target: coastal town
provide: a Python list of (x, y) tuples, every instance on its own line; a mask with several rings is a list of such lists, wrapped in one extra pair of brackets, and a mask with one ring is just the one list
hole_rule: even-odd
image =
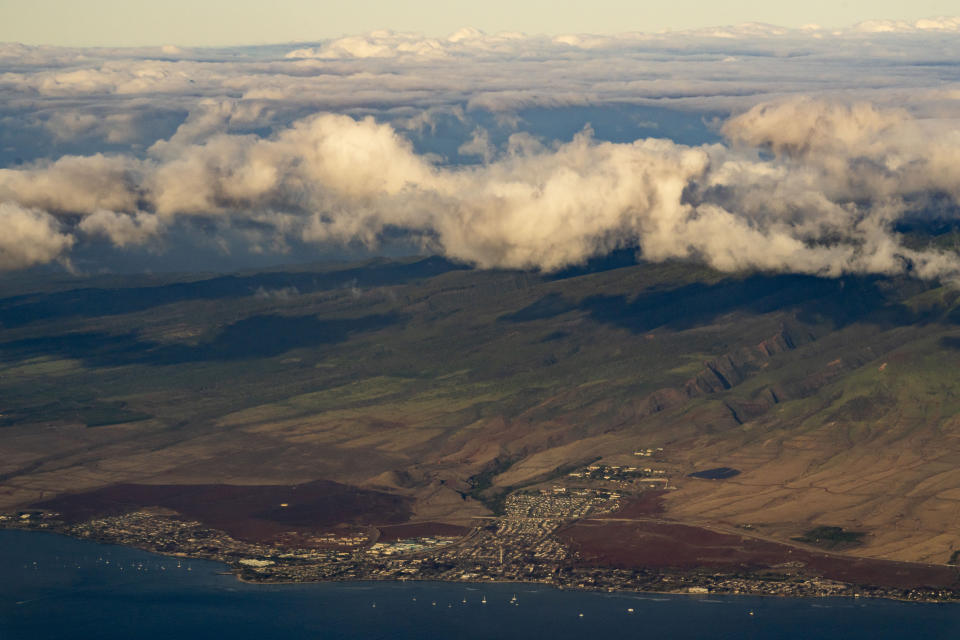
[(604, 487), (573, 486), (569, 483), (513, 492), (504, 501), (502, 515), (479, 519), (462, 535), (418, 535), (390, 540), (359, 530), (321, 533), (307, 540), (295, 536), (268, 541), (241, 540), (221, 531), (162, 509), (146, 508), (71, 524), (62, 521), (57, 513), (30, 510), (0, 515), (0, 527), (51, 531), (79, 538), (130, 546), (179, 558), (202, 558), (224, 563), (240, 580), (265, 583), (368, 580), (431, 580), (465, 582), (533, 582), (565, 588), (707, 594), (739, 594), (817, 597), (831, 596), (880, 597), (921, 601), (960, 600), (959, 591), (941, 588), (897, 588), (862, 585), (822, 578), (806, 570), (801, 562), (784, 563), (773, 568), (725, 570), (703, 567), (683, 568), (603, 566), (584, 557), (564, 533), (574, 522), (617, 515), (626, 496), (612, 486), (643, 485), (668, 476), (657, 469), (591, 465), (569, 474), (569, 480), (596, 480)]

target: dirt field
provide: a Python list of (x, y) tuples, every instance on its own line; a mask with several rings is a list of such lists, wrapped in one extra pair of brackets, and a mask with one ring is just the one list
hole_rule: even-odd
[(239, 539), (266, 540), (288, 532), (310, 532), (344, 523), (356, 525), (378, 525), (403, 523), (410, 518), (410, 499), (381, 492), (361, 489), (327, 481), (316, 481), (297, 485), (156, 485), (122, 484), (84, 493), (61, 496), (32, 506), (59, 512), (68, 522), (78, 522), (100, 516), (117, 515), (146, 506), (158, 506), (173, 510), (187, 518), (197, 520), (211, 527), (223, 530)]
[(820, 553), (806, 549), (744, 536), (721, 533), (698, 527), (666, 522), (630, 520), (622, 511), (607, 518), (582, 520), (564, 529), (559, 535), (579, 552), (584, 565), (635, 568), (713, 569), (718, 571), (763, 570), (787, 563), (802, 563), (808, 574), (859, 584), (905, 588), (922, 586), (941, 587), (957, 584), (960, 580), (957, 569), (953, 567), (857, 558)]
[(456, 525), (434, 522), (423, 522), (384, 526), (378, 527), (380, 534), (379, 541), (386, 542), (409, 538), (439, 536), (458, 536), (465, 535), (470, 529)]
[(624, 500), (620, 509), (608, 517), (620, 519), (641, 518), (658, 515), (663, 513), (665, 509), (663, 498), (666, 492), (659, 490), (650, 490), (645, 492), (634, 498)]

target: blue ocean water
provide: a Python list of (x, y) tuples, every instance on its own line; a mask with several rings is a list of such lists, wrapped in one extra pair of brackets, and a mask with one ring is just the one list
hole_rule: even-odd
[(57, 638), (136, 639), (227, 638), (342, 639), (570, 638), (759, 639), (807, 639), (960, 638), (960, 604), (924, 604), (864, 599), (804, 599), (663, 595), (581, 592), (521, 584), (383, 583), (362, 582), (297, 585), (251, 585), (238, 582), (217, 563), (175, 559), (121, 547), (76, 540), (52, 534), (20, 531), (0, 531), (0, 640)]

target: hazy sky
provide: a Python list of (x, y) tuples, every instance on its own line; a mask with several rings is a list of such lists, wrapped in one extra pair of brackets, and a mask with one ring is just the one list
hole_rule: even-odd
[(956, 0), (808, 0), (800, 4), (750, 0), (671, 0), (663, 2), (628, 0), (469, 0), (357, 0), (334, 2), (326, 0), (47, 0), (0, 0), (0, 41), (34, 44), (131, 46), (154, 44), (212, 45), (307, 41), (385, 28), (443, 35), (467, 25), (490, 32), (509, 31), (544, 33), (650, 31), (693, 28), (755, 21), (795, 27), (811, 23), (829, 27), (847, 25), (869, 19), (915, 19), (956, 13)]

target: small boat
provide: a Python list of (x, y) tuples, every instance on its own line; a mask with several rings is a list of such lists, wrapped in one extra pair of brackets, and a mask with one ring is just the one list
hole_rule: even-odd
[(481, 600), (481, 604), (486, 604), (487, 602), (485, 595), (483, 595)]
[(628, 608), (627, 611), (629, 613), (634, 613), (634, 609), (632, 608)]

